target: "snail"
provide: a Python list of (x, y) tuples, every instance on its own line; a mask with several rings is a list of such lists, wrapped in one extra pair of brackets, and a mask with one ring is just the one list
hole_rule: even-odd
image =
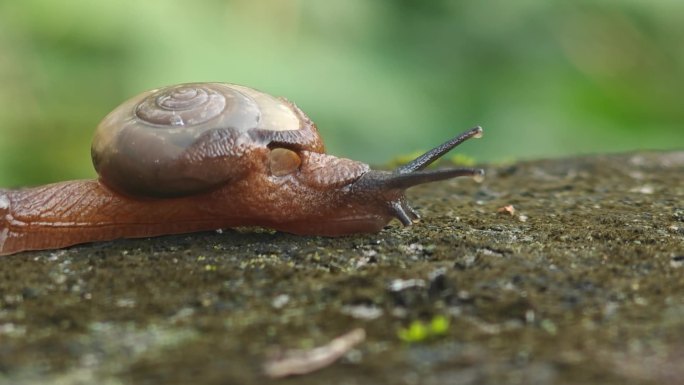
[(145, 92), (128, 100), (107, 115), (97, 127), (90, 152), (99, 179), (68, 181), (30, 188), (0, 190), (0, 256), (27, 250), (54, 249), (82, 243), (183, 233), (248, 226), (262, 227), (295, 234), (333, 236), (380, 231), (394, 217), (407, 227), (420, 217), (407, 203), (404, 191), (415, 185), (462, 176), (483, 177), (482, 169), (462, 168), (424, 170), (428, 165), (465, 140), (482, 135), (482, 129), (476, 126), (392, 171), (371, 170), (365, 163), (326, 154), (315, 124), (293, 103), (244, 86), (224, 83), (192, 83), (171, 86)]

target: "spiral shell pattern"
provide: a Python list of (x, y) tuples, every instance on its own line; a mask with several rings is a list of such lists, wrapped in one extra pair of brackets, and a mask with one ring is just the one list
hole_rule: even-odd
[(156, 125), (165, 126), (192, 126), (203, 123), (220, 115), (226, 107), (226, 97), (216, 90), (208, 87), (199, 87), (191, 85), (180, 85), (167, 88), (144, 99), (137, 107), (135, 112), (137, 117), (143, 121)]
[(103, 119), (96, 131), (91, 150), (94, 165), (103, 182), (118, 191), (143, 196), (178, 196), (206, 190), (240, 176), (240, 167), (246, 160), (241, 158), (251, 148), (266, 148), (273, 143), (296, 143), (304, 148), (323, 149), (314, 124), (296, 107), (287, 101), (244, 86), (224, 83), (190, 83), (171, 86), (143, 93), (123, 103)]

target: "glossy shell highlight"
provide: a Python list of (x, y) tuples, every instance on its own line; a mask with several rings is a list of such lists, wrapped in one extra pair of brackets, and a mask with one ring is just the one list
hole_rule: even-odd
[(222, 83), (189, 83), (147, 91), (128, 100), (105, 117), (96, 129), (91, 149), (93, 163), (102, 181), (114, 190), (128, 195), (157, 197), (186, 195), (208, 190), (240, 176), (240, 160), (253, 148), (279, 145), (322, 152), (324, 148), (313, 123), (293, 103), (244, 86)]

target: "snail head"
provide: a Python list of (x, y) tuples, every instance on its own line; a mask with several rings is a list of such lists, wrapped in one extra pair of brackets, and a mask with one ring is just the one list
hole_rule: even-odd
[(481, 181), (484, 177), (484, 170), (475, 168), (452, 168), (432, 170), (424, 170), (431, 164), (455, 147), (469, 139), (482, 137), (483, 131), (481, 127), (477, 126), (455, 137), (432, 149), (410, 162), (391, 171), (370, 170), (359, 178), (351, 185), (351, 189), (356, 193), (370, 197), (382, 196), (384, 201), (387, 202), (390, 214), (398, 219), (406, 226), (410, 225), (419, 219), (419, 215), (408, 204), (404, 196), (404, 190), (417, 185), (464, 176), (471, 176), (477, 181)]

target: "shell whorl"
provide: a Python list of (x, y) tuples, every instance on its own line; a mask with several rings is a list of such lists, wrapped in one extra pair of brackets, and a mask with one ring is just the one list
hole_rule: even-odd
[(298, 108), (284, 99), (274, 97), (247, 87), (224, 83), (188, 83), (149, 91), (129, 99), (105, 117), (96, 130), (91, 150), (94, 165), (103, 182), (118, 191), (132, 195), (153, 196), (176, 196), (205, 191), (240, 175), (240, 158), (252, 147), (266, 147), (273, 143), (299, 143), (302, 138), (323, 150), (315, 126)]
[(216, 117), (222, 113), (226, 106), (226, 96), (218, 91), (208, 87), (198, 87), (190, 85), (181, 85), (162, 90), (147, 97), (136, 107), (135, 114), (141, 120), (151, 124), (163, 126), (191, 126), (203, 123)]

